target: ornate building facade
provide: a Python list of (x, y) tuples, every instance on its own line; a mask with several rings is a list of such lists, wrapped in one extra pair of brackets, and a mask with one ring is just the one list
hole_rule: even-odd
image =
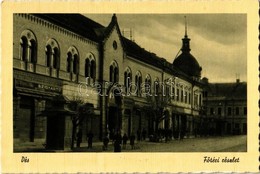
[[(201, 125), (201, 109), (203, 105), (203, 84), (201, 80), (201, 68), (196, 60), (190, 53), (190, 41), (186, 32), (183, 40), (182, 53), (171, 63), (153, 53), (147, 51), (134, 42), (122, 36), (116, 15), (112, 16), (111, 22), (106, 27), (80, 14), (14, 14), (13, 19), (13, 97), (14, 143), (39, 142), (44, 142), (51, 136), (59, 142), (52, 148), (66, 148), (71, 140), (71, 116), (57, 116), (47, 117), (40, 114), (49, 107), (55, 107), (51, 102), (55, 96), (62, 96), (69, 101), (80, 99), (86, 103), (92, 104), (94, 112), (86, 117), (80, 126), (83, 134), (83, 141), (86, 141), (87, 133), (92, 130), (95, 140), (101, 140), (104, 134), (118, 131), (129, 135), (145, 129), (149, 135), (155, 134), (157, 128), (170, 130), (171, 134), (174, 138), (194, 136), (198, 134), (198, 130)], [(161, 116), (156, 120), (150, 110), (154, 107), (161, 107)], [(147, 94), (154, 96), (166, 96), (167, 102), (162, 99), (149, 98)], [(144, 85), (150, 86), (148, 90)]]

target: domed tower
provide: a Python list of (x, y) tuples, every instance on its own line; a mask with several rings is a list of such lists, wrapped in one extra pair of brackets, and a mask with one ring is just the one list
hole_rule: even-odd
[(190, 40), (187, 35), (187, 31), (186, 16), (185, 18), (185, 35), (183, 39), (182, 40), (183, 44), (181, 49), (182, 53), (173, 61), (173, 65), (177, 67), (186, 74), (192, 77), (200, 78), (201, 76), (201, 71), (202, 69), (196, 59), (190, 52)]

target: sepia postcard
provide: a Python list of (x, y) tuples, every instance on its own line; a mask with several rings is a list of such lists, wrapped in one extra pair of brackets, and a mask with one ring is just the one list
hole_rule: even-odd
[(259, 111), (258, 106), (259, 94), (258, 29), (259, 22), (258, 11), (258, 1), (251, 0), (217, 1), (184, 1), (54, 1), (50, 2), (36, 1), (11, 2), (6, 0), (2, 4), (1, 77), (2, 81), (1, 104), (1, 173), (158, 173), (164, 172), (170, 173), (259, 172)]

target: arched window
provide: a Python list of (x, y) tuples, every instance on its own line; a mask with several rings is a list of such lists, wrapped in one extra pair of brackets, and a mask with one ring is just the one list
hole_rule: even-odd
[(68, 52), (67, 55), (67, 72), (71, 72), (72, 56), (71, 52)]
[(125, 71), (124, 76), (124, 80), (125, 92), (128, 93), (131, 91), (130, 85), (132, 80), (132, 74), (130, 68), (128, 67)]
[(78, 55), (76, 54), (74, 55), (73, 64), (73, 72), (74, 74), (78, 74), (79, 72), (79, 62)]
[(141, 91), (142, 77), (140, 72), (138, 71), (136, 74), (135, 79), (135, 83), (137, 88), (136, 92), (137, 90), (137, 96), (141, 96)]
[(21, 46), (20, 50), (21, 54), (20, 52), (21, 58), (21, 60), (26, 61), (27, 61), (27, 56), (28, 42), (27, 38), (24, 36), (21, 38), (20, 46)]
[(79, 55), (77, 49), (73, 46), (72, 46), (68, 49), (67, 58), (67, 72), (73, 73), (75, 74), (79, 74)]
[(47, 67), (51, 67), (51, 63), (52, 49), (50, 45), (47, 45), (46, 48), (46, 65)]
[(110, 66), (110, 74), (109, 72), (110, 76), (109, 78), (110, 82), (115, 83), (119, 81), (119, 71), (117, 63), (114, 61)]
[(156, 80), (155, 78), (154, 85), (154, 94), (157, 95), (159, 94), (159, 82), (158, 77)]
[(114, 82), (114, 69), (113, 65), (110, 65), (110, 76), (109, 80), (110, 82)]
[(152, 90), (151, 92), (151, 78), (149, 74), (146, 76), (145, 83), (145, 92), (151, 94)]
[(90, 73), (89, 74), (90, 71), (90, 67), (89, 69), (90, 63), (89, 59), (86, 59), (85, 62), (85, 77), (89, 77)]
[(20, 46), (20, 59), (27, 62), (34, 63), (34, 64), (37, 63), (37, 43), (36, 38), (33, 32), (29, 30), (24, 30), (21, 35)]
[(91, 61), (90, 70), (90, 77), (93, 79), (95, 79), (96, 73), (96, 64), (94, 60)]
[(59, 46), (56, 40), (52, 39), (49, 39), (47, 42), (45, 52), (46, 50), (46, 65), (47, 67), (51, 67), (55, 69), (59, 69), (60, 59), (60, 55)]
[(30, 50), (30, 62), (32, 63), (36, 63), (37, 61), (37, 54), (36, 56), (37, 50), (36, 52), (37, 48), (37, 45), (35, 40), (33, 39), (29, 42), (31, 43)]

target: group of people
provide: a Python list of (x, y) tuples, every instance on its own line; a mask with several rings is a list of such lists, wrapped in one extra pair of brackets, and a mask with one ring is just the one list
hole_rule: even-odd
[[(136, 148), (134, 147), (135, 143), (135, 135), (133, 134), (131, 134), (129, 138), (126, 133), (125, 133), (122, 138), (122, 136), (120, 132), (121, 131), (117, 131), (117, 132), (115, 135), (114, 133), (110, 134), (110, 137), (114, 146), (114, 152), (121, 152), (121, 148), (122, 149), (126, 149), (126, 147), (128, 140), (130, 140), (130, 144), (131, 148), (132, 149)], [(106, 135), (103, 140), (103, 150), (107, 150), (108, 148), (109, 138), (109, 134), (106, 134)], [(121, 147), (122, 144), (122, 148)]]
[[(126, 133), (122, 136), (120, 131), (116, 131), (116, 133), (112, 131), (110, 133), (106, 133), (106, 134), (103, 139), (103, 151), (109, 150), (108, 149), (108, 145), (111, 139), (113, 146), (114, 144), (114, 152), (121, 152), (122, 149), (126, 149), (128, 141), (129, 139), (130, 143), (129, 143), (130, 145), (132, 150), (135, 149), (135, 142), (136, 138), (134, 133), (133, 133), (128, 137)], [(138, 141), (145, 140), (146, 138), (146, 131), (144, 128), (142, 131), (138, 130), (137, 133), (137, 139)], [(93, 140), (94, 134), (93, 135), (92, 131), (89, 131), (87, 135), (88, 146), (87, 148), (91, 149), (92, 147)], [(80, 145), (82, 141), (82, 131), (80, 128), (77, 133), (77, 147), (80, 147)]]
[[(92, 131), (89, 131), (87, 135), (88, 143), (88, 147), (87, 148), (91, 149), (92, 147), (93, 140), (94, 134), (93, 135)], [(77, 144), (77, 148), (78, 146), (79, 148), (82, 141), (82, 131), (80, 128), (79, 131), (77, 133), (77, 142), (76, 140)]]

